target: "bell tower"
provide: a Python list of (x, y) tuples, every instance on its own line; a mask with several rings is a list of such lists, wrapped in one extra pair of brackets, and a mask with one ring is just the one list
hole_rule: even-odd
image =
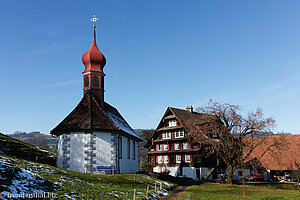
[(83, 54), (82, 59), (83, 64), (85, 65), (85, 70), (81, 73), (83, 73), (83, 87), (84, 95), (88, 92), (92, 92), (98, 99), (101, 106), (102, 108), (104, 105), (104, 79), (105, 73), (104, 75), (103, 69), (106, 63), (106, 60), (104, 56), (100, 51), (97, 46), (96, 41), (96, 33), (95, 29), (96, 27), (95, 22), (99, 19), (94, 16), (91, 20), (94, 23), (93, 28), (93, 41), (91, 46), (87, 52)]

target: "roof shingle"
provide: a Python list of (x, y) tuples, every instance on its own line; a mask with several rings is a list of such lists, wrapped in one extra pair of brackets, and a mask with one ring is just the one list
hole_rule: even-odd
[(55, 135), (59, 135), (64, 132), (73, 131), (80, 131), (99, 130), (103, 130), (120, 131), (133, 137), (139, 140), (141, 140), (140, 138), (129, 125), (124, 118), (120, 114), (117, 109), (105, 102), (104, 104), (104, 108), (101, 107), (99, 103), (97, 98), (92, 93), (88, 92), (82, 99), (72, 112), (60, 123), (49, 133)]

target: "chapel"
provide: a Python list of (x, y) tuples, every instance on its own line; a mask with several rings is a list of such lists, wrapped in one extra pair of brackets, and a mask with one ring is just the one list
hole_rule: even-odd
[[(85, 67), (83, 73), (83, 97), (75, 109), (52, 130), (50, 134), (57, 138), (57, 167), (85, 173), (105, 174), (118, 173), (134, 173), (139, 171), (138, 143), (142, 140), (129, 125), (116, 108), (104, 101), (104, 79), (105, 75), (103, 69), (106, 64), (106, 59), (99, 49), (96, 43), (96, 27), (94, 23), (93, 30), (93, 38), (91, 47), (82, 55), (82, 61)], [(94, 15), (93, 22), (98, 20)]]

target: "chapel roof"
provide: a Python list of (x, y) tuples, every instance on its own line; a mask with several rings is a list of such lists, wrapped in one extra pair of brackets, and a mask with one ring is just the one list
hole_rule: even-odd
[(50, 134), (54, 135), (58, 135), (62, 134), (66, 132), (79, 131), (117, 131), (130, 137), (132, 137), (140, 141), (140, 138), (130, 126), (122, 116), (117, 109), (105, 102), (103, 109), (100, 105), (99, 100), (92, 92), (87, 92), (82, 99), (72, 112), (53, 129)]

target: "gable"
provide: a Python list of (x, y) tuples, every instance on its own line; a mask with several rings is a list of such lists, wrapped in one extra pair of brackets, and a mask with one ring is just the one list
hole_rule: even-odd
[(188, 134), (190, 133), (194, 133), (199, 134), (204, 137), (207, 138), (201, 131), (198, 127), (199, 124), (202, 124), (206, 122), (209, 115), (196, 112), (191, 112), (187, 110), (170, 107), (168, 107), (160, 122), (151, 138), (146, 145), (147, 146), (151, 145), (150, 144), (150, 140), (155, 139), (158, 135), (160, 131), (173, 129), (172, 128), (163, 126), (164, 123), (169, 120), (176, 119), (180, 124), (179, 126), (175, 127), (174, 128), (174, 129), (183, 128)]
[(103, 130), (116, 131), (122, 132), (126, 135), (127, 134), (132, 137), (140, 141), (141, 141), (140, 137), (138, 136), (121, 115), (116, 108), (112, 107), (112, 106), (105, 102), (104, 104), (104, 108), (101, 107), (99, 103), (97, 98), (91, 92), (87, 92), (80, 102), (70, 114), (49, 133), (55, 135), (59, 135), (63, 133), (63, 132), (80, 131)]

